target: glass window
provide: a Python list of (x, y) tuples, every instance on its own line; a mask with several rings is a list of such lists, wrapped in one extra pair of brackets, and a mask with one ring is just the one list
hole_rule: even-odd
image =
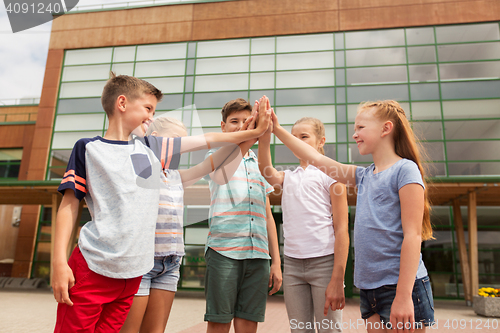
[(432, 27), (427, 27), (425, 28), (407, 28), (406, 31), (406, 35), (407, 43), (408, 45), (427, 44), (433, 44), (434, 42), (434, 31)]
[(413, 65), (409, 67), (410, 82), (419, 82), (436, 81), (438, 77), (437, 72), (437, 66), (435, 65)]
[(249, 53), (250, 42), (249, 39), (240, 39), (238, 40), (231, 40), (215, 41), (199, 42), (197, 49), (197, 56), (200, 57), (231, 56), (232, 55), (248, 55)]
[(411, 84), (410, 87), (411, 96), (412, 100), (439, 100), (439, 87), (437, 83), (433, 84)]
[(409, 99), (408, 92), (408, 85), (382, 85), (380, 86), (355, 86), (347, 88), (348, 103), (359, 103), (364, 101), (373, 100), (383, 100), (388, 99), (400, 101), (406, 101)]
[(186, 65), (186, 75), (194, 75), (195, 65), (195, 60), (193, 59), (188, 59)]
[(273, 71), (275, 68), (275, 56), (273, 55), (262, 55), (260, 56), (251, 56), (250, 65), (250, 70), (253, 71)]
[(337, 135), (337, 141), (342, 142), (346, 142), (348, 141), (347, 136), (347, 125), (345, 124), (338, 124), (336, 129)]
[(436, 27), (436, 35), (438, 43), (445, 43), (468, 42), (472, 41), (495, 40), (499, 40), (500, 38), (499, 27), (498, 23), (487, 23), (485, 24), (459, 25), (453, 26), (440, 26)]
[(333, 34), (328, 34), (307, 35), (299, 36), (291, 36), (277, 37), (277, 53), (288, 52), (315, 51), (322, 50), (333, 50)]
[(217, 75), (197, 76), (195, 82), (195, 92), (206, 91), (234, 90), (244, 90), (248, 89), (248, 74), (234, 74), (232, 75)]
[(160, 60), (173, 59), (180, 59), (186, 57), (186, 43), (180, 43), (176, 44), (168, 44), (146, 45), (141, 45), (137, 47), (137, 56), (136, 61)]
[(308, 53), (286, 54), (277, 54), (277, 70), (307, 69), (312, 68), (334, 68), (334, 59), (333, 52), (320, 52), (316, 53)]
[(53, 166), (62, 166), (66, 167), (67, 164), (69, 160), (72, 150), (73, 149), (69, 149), (67, 150), (52, 150), (51, 153), (50, 165)]
[(61, 131), (96, 130), (102, 130), (104, 125), (105, 112), (95, 114), (68, 115), (57, 115), (55, 124), (54, 131)]
[(441, 107), (439, 102), (412, 102), (412, 108), (411, 110), (412, 120), (435, 119), (441, 119)]
[(112, 48), (92, 48), (94, 49), (74, 50), (67, 50), (65, 54), (64, 64), (65, 66), (72, 65), (89, 64), (106, 63), (110, 63), (111, 61)]
[(385, 49), (372, 49), (354, 50), (350, 50), (346, 51), (346, 66), (368, 66), (383, 65), (402, 64), (406, 64), (406, 53), (404, 48), (387, 48)]
[(216, 126), (220, 127), (221, 122), (222, 118), (220, 109), (216, 109), (218, 110), (198, 110), (197, 115), (199, 119), (199, 122), (204, 126), (202, 127)]
[(140, 62), (136, 63), (135, 72), (135, 77), (148, 77), (171, 76), (181, 76), (185, 74), (185, 60), (177, 60), (173, 61), (167, 61), (145, 62)]
[(102, 135), (102, 131), (92, 131), (90, 132), (64, 132), (54, 133), (52, 143), (52, 149), (71, 149), (78, 140), (82, 138), (90, 138)]
[(475, 82), (453, 82), (441, 83), (441, 91), (443, 99), (467, 99), (490, 98), (500, 98), (500, 81), (477, 81)]
[(421, 142), (422, 147), (424, 148), (427, 154), (428, 160), (433, 161), (444, 161), (445, 159), (444, 150), (444, 146), (443, 142)]
[(136, 46), (127, 46), (125, 47), (115, 47), (113, 53), (113, 62), (130, 62), (135, 60)]
[(450, 176), (469, 175), (473, 176), (482, 175), (500, 175), (500, 162), (474, 162), (472, 163), (448, 163), (448, 171)]
[(334, 70), (316, 70), (314, 71), (302, 71), (280, 72), (276, 73), (276, 88), (310, 87), (325, 86), (332, 86), (335, 84), (334, 79)]
[(466, 160), (484, 160), (499, 159), (500, 153), (500, 141), (458, 141), (456, 142), (447, 142), (447, 154), (448, 160), (459, 160), (457, 161)]
[(63, 99), (59, 100), (58, 105), (57, 112), (58, 114), (81, 113), (104, 112), (103, 109), (100, 98), (87, 98), (83, 99)]
[[(197, 108), (201, 109), (212, 108), (216, 108), (220, 110), (225, 103), (229, 101), (240, 97), (244, 97), (248, 95), (248, 91), (243, 91), (224, 92), (204, 93), (196, 93), (194, 96), (194, 101)], [(258, 96), (259, 99), (262, 95)]]
[(182, 107), (183, 95), (181, 94), (167, 94), (169, 95), (164, 95), (162, 100), (157, 105), (156, 110), (157, 112), (161, 110), (170, 110), (177, 109)]
[(196, 56), (196, 42), (189, 42), (188, 45), (188, 52), (187, 57), (190, 58), (195, 58)]
[(324, 106), (312, 106), (290, 107), (277, 107), (276, 110), (278, 116), (279, 114), (279, 120), (281, 124), (294, 124), (298, 120), (303, 117), (307, 115), (314, 115), (314, 117), (320, 119), (324, 123), (335, 123), (335, 106), (331, 105), (326, 105)]
[(443, 114), (445, 119), (453, 119), (462, 118), (466, 119), (471, 118), (498, 118), (500, 111), (500, 99), (490, 99), (486, 100), (457, 101), (443, 101)]
[(314, 88), (312, 89), (296, 89), (276, 90), (276, 105), (304, 105), (327, 104), (335, 104), (335, 99), (334, 88)]
[(446, 45), (438, 46), (438, 54), (440, 62), (457, 61), (483, 60), (494, 59), (498, 59), (500, 52), (500, 42), (494, 42), (492, 43), (480, 43), (457, 45)]
[(75, 81), (98, 80), (107, 80), (109, 77), (110, 65), (93, 65), (89, 66), (85, 66), (65, 67), (63, 71), (62, 81)]
[(426, 175), (429, 177), (446, 176), (446, 165), (443, 163), (425, 163), (426, 171)]
[(196, 65), (196, 74), (206, 74), (225, 73), (244, 72), (248, 72), (249, 68), (249, 56), (243, 57), (233, 57), (217, 58), (201, 59), (197, 60)]
[(396, 46), (405, 45), (405, 38), (403, 29), (395, 29), (393, 30), (381, 30), (371, 31), (349, 32), (345, 33), (346, 43), (346, 48), (356, 48), (379, 47)]
[(371, 83), (378, 83), (407, 82), (407, 70), (406, 66), (392, 66), (388, 67), (379, 67), (357, 68), (347, 68), (347, 84), (350, 85), (362, 84)]
[(493, 61), (491, 62), (465, 63), (457, 64), (440, 64), (440, 76), (442, 80), (465, 79), (490, 78), (500, 78), (500, 61)]
[(22, 157), (23, 149), (0, 149), (0, 178), (18, 178)]
[(411, 63), (423, 63), (436, 62), (435, 46), (419, 46), (417, 47), (408, 47), (408, 62)]
[(269, 38), (253, 38), (251, 41), (251, 54), (256, 54), (275, 53), (275, 39), (276, 38), (273, 37)]
[(437, 81), (438, 77), (437, 72), (437, 66), (435, 65), (413, 65), (409, 67), (410, 82), (420, 82)]
[[(209, 229), (207, 228), (186, 228), (185, 231), (185, 243), (188, 244), (204, 244), (206, 243)], [(203, 218), (206, 219), (207, 217)]]
[(443, 140), (443, 136), (442, 123), (440, 122), (412, 122), (413, 129), (416, 136), (421, 140)]
[(334, 37), (335, 41), (335, 48), (338, 49), (344, 49), (344, 33), (335, 33)]
[(251, 104), (256, 100), (258, 100), (264, 95), (265, 95), (269, 98), (271, 106), (273, 106), (275, 105), (274, 100), (274, 89), (270, 90), (253, 90), (249, 92), (249, 96), (248, 100), (249, 100)]
[(250, 74), (250, 89), (274, 89), (275, 74), (273, 72), (271, 73), (254, 73)]
[(117, 64), (113, 64), (112, 67), (112, 71), (117, 75), (125, 75), (134, 76), (134, 63), (121, 63)]
[(59, 97), (62, 98), (88, 97), (94, 97), (101, 96), (106, 81), (95, 81), (91, 82), (84, 82), (66, 83), (62, 83), (60, 87), (60, 92)]
[(446, 136), (447, 140), (480, 139), (500, 139), (500, 120), (469, 120), (467, 121), (449, 121), (445, 122), (445, 126)]
[(345, 69), (336, 69), (335, 72), (335, 78), (336, 84), (337, 86), (341, 86), (345, 85), (346, 79), (346, 73)]
[[(276, 144), (274, 147), (274, 162), (277, 163), (299, 164), (299, 161), (295, 155), (285, 145), (281, 144)], [(289, 129), (286, 130), (290, 131)]]
[(150, 82), (152, 84), (163, 92), (168, 93), (182, 93), (184, 89), (184, 77), (172, 77), (170, 78), (155, 78), (147, 79), (146, 81)]
[(344, 51), (336, 51), (335, 54), (335, 61), (336, 67), (344, 67), (345, 65), (345, 56)]

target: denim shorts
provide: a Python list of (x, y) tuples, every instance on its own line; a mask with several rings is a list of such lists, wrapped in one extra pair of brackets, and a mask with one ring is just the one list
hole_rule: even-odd
[(151, 289), (159, 289), (173, 292), (177, 291), (177, 286), (180, 274), (179, 272), (182, 256), (172, 255), (171, 256), (161, 257), (155, 257), (153, 269), (142, 277), (139, 289), (136, 296), (145, 296), (149, 295)]
[[(374, 289), (360, 289), (360, 307), (362, 318), (367, 319), (377, 313), (384, 324), (390, 323), (390, 313), (392, 304), (396, 295), (396, 291), (397, 285), (387, 285)], [(414, 306), (414, 319), (417, 324), (416, 329), (425, 326), (431, 326), (434, 322), (434, 305), (430, 281), (429, 277), (428, 276), (416, 280), (413, 288), (412, 295)]]

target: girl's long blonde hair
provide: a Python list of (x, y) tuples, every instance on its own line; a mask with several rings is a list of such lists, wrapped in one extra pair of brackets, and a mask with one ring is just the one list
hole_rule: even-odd
[(395, 152), (398, 156), (411, 160), (416, 163), (422, 176), (424, 187), (424, 211), (422, 225), (422, 240), (426, 240), (433, 239), (432, 233), (432, 226), (430, 220), (430, 213), (431, 207), (428, 195), (427, 184), (425, 180), (425, 171), (421, 159), (426, 157), (425, 149), (419, 144), (403, 109), (398, 102), (391, 100), (384, 100), (386, 101), (367, 102), (361, 105), (358, 110), (358, 113), (371, 109), (375, 109), (374, 113), (379, 119), (392, 121), (393, 125)]
[(175, 118), (168, 116), (160, 116), (153, 121), (148, 128), (146, 132), (146, 135), (151, 135), (151, 133), (155, 131), (160, 135), (158, 136), (167, 136), (168, 130), (170, 130), (173, 126), (175, 127), (176, 126), (181, 128), (187, 131), (187, 129), (185, 125), (179, 120)]
[[(314, 131), (315, 137), (319, 140), (321, 140), (321, 138), (325, 137), (325, 128), (323, 123), (319, 119), (312, 117), (303, 117), (296, 121), (294, 125), (292, 127), (298, 124), (302, 123), (306, 123), (311, 125)], [(325, 155), (324, 148), (319, 146), (318, 151), (323, 155)]]

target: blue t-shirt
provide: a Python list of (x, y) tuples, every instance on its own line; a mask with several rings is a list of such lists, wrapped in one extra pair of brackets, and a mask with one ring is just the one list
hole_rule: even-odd
[[(355, 262), (354, 283), (359, 289), (372, 289), (387, 285), (397, 284), (399, 275), (400, 263), (400, 256), (403, 237), (399, 191), (405, 185), (415, 183), (424, 187), (423, 180), (417, 165), (413, 161), (406, 159), (401, 159), (389, 168), (374, 175), (375, 164), (371, 164), (368, 168), (356, 167), (356, 185), (358, 190), (354, 231)], [(420, 260), (416, 278), (421, 278), (428, 275), (420, 254)]]

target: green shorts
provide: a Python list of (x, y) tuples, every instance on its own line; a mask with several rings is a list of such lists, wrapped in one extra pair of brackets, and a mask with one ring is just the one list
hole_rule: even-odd
[(205, 255), (206, 266), (205, 285), (206, 307), (205, 321), (220, 323), (230, 323), (234, 317), (240, 318), (255, 322), (264, 322), (265, 314), (270, 270), (269, 259), (251, 259), (237, 260), (226, 257), (222, 255), (210, 248), (209, 247)]

